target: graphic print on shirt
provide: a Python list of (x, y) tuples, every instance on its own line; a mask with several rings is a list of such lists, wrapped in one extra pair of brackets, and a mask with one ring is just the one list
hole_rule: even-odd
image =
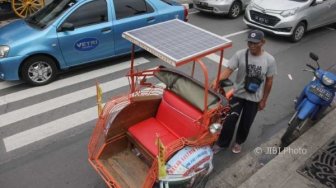
[(262, 79), (262, 66), (252, 65), (254, 64), (248, 64), (248, 76), (251, 77), (257, 77), (261, 79)]

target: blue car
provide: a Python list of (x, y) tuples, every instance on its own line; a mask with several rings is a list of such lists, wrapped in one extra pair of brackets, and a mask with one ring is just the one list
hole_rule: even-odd
[(28, 83), (36, 86), (48, 84), (54, 80), (60, 70), (67, 69), (75, 66), (126, 54), (131, 52), (131, 44), (121, 37), (123, 32), (129, 30), (177, 18), (182, 20), (187, 21), (188, 10), (180, 4), (169, 0), (55, 0), (33, 15), (23, 20), (16, 20), (0, 28), (0, 79), (5, 80), (17, 80), (22, 79)]

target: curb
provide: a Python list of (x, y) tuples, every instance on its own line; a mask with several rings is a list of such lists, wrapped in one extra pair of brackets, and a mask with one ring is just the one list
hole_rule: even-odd
[(278, 148), (280, 144), (280, 139), (284, 133), (286, 128), (284, 128), (268, 140), (256, 148), (245, 155), (240, 159), (227, 168), (217, 175), (212, 180), (207, 183), (207, 187), (216, 188), (220, 188), (224, 187), (233, 188), (239, 186), (247, 180), (260, 169), (278, 155), (271, 155), (267, 153), (267, 148), (273, 147)]

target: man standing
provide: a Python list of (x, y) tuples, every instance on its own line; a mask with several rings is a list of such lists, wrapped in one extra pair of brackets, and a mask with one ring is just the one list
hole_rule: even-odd
[(233, 107), (230, 114), (225, 121), (216, 145), (213, 148), (215, 153), (221, 150), (220, 149), (229, 147), (229, 146), (234, 134), (235, 128), (240, 115), (240, 120), (238, 126), (237, 134), (235, 139), (235, 143), (232, 148), (233, 153), (241, 153), (241, 144), (245, 142), (252, 124), (258, 111), (264, 109), (270, 92), (272, 87), (273, 77), (277, 73), (275, 58), (262, 48), (265, 43), (264, 34), (261, 30), (251, 30), (248, 35), (247, 42), (248, 48), (236, 52), (226, 65), (226, 67), (220, 75), (220, 80), (228, 79), (232, 72), (237, 69), (237, 76), (235, 80), (234, 95), (230, 103)]

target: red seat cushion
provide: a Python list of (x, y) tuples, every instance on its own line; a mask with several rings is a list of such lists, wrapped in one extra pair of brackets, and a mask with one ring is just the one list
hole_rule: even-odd
[(204, 131), (204, 127), (197, 125), (196, 122), (203, 114), (196, 108), (175, 94), (165, 89), (162, 100), (157, 113), (156, 118), (159, 122), (165, 125), (170, 131), (175, 133), (180, 137), (184, 137), (186, 138), (198, 135)]
[(167, 145), (173, 141), (177, 140), (178, 138), (174, 133), (170, 132), (159, 122), (154, 118), (150, 118), (134, 125), (128, 129), (129, 133), (140, 143), (154, 156), (157, 156), (158, 152), (158, 146), (155, 144), (157, 139), (157, 135), (159, 136), (161, 141), (162, 141), (163, 145)]
[(155, 118), (152, 117), (134, 125), (129, 128), (128, 131), (136, 141), (149, 151), (153, 156), (157, 156), (158, 152), (158, 148), (156, 144), (157, 137), (158, 135), (162, 142), (165, 146), (178, 139), (179, 138), (183, 137), (187, 138), (198, 135), (204, 131), (204, 128), (200, 126), (195, 123), (202, 115), (202, 113), (194, 107), (170, 91), (166, 90), (163, 95), (158, 111)]

